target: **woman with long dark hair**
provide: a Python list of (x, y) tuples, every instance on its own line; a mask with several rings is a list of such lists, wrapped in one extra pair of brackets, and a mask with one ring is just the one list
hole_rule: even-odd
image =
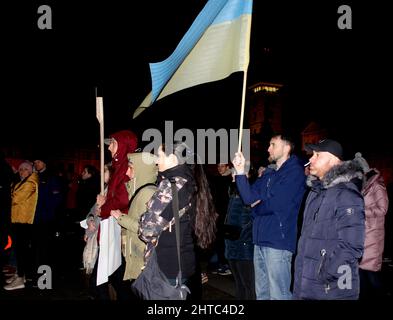
[(146, 242), (145, 259), (146, 264), (154, 246), (156, 250), (158, 265), (171, 283), (175, 284), (178, 271), (175, 225), (172, 204), (172, 193), (171, 182), (175, 184), (178, 194), (180, 225), (180, 245), (182, 274), (184, 282), (188, 283), (193, 275), (199, 271), (196, 260), (195, 251), (195, 244), (202, 248), (206, 248), (214, 241), (215, 233), (215, 222), (217, 217), (206, 177), (201, 164), (196, 163), (195, 154), (182, 142), (177, 142), (170, 146), (164, 144), (159, 147), (158, 154), (158, 189), (148, 203), (148, 209), (142, 217), (140, 225), (140, 238)]

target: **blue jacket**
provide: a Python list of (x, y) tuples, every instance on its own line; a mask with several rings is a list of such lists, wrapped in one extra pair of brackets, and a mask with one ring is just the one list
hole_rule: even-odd
[[(354, 183), (354, 178), (361, 177), (361, 173), (356, 171), (352, 166), (351, 162), (346, 162), (341, 165), (335, 167), (326, 174), (323, 180), (307, 181), (312, 188), (307, 198), (301, 235), (298, 246), (298, 251), (295, 262), (294, 289), (294, 299), (357, 299), (359, 292), (358, 259), (362, 256), (364, 243), (365, 218), (363, 197)], [(339, 285), (345, 283), (345, 288)]]
[(277, 171), (271, 168), (266, 169), (262, 177), (258, 178), (254, 184), (250, 186), (245, 175), (236, 175), (236, 183), (242, 198), (245, 204), (251, 204), (261, 199), (261, 202), (253, 208), (252, 212), (253, 222), (253, 243), (259, 246), (268, 247), (281, 250), (287, 250), (293, 253), (295, 252), (297, 235), (297, 220), (300, 206), (306, 189), (304, 168), (299, 159), (295, 156), (291, 156)]
[(226, 219), (226, 224), (237, 226), (241, 228), (239, 239), (233, 240), (225, 239), (225, 258), (229, 260), (253, 260), (253, 255), (254, 247), (252, 241), (252, 231), (251, 208), (245, 205), (239, 195), (231, 195), (229, 201), (227, 214)]
[(41, 173), (38, 173), (39, 178), (39, 182), (38, 199), (35, 214), (34, 220), (34, 224), (49, 223), (53, 222), (55, 218), (56, 213), (61, 203), (63, 195), (60, 181), (57, 176), (52, 175), (47, 169)]

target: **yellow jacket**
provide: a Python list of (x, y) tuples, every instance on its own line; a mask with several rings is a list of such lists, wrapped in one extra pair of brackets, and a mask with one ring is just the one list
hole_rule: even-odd
[(24, 180), (17, 183), (13, 186), (11, 196), (12, 200), (11, 215), (11, 223), (22, 223), (33, 224), (36, 207), (37, 203), (38, 195), (38, 186), (39, 178), (37, 173), (33, 173)]

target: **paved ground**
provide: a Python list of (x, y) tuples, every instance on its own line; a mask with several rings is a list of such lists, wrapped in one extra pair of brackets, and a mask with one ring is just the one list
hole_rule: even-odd
[[(11, 291), (7, 291), (0, 287), (0, 301), (24, 300), (41, 301), (76, 300), (80, 301), (89, 300), (88, 291), (88, 280), (82, 269), (81, 271), (82, 263), (81, 259), (83, 246), (82, 235), (82, 230), (78, 224), (73, 223), (68, 225), (64, 230), (60, 230), (59, 235), (54, 239), (53, 248), (52, 286), (52, 290), (41, 290), (32, 286), (32, 283), (27, 282), (25, 289), (20, 289)], [(232, 275), (224, 276), (209, 274), (209, 281), (203, 285), (202, 296), (203, 300), (234, 300), (234, 281)]]
[[(22, 300), (37, 301), (37, 300), (44, 301), (64, 300), (68, 301), (75, 300), (81, 301), (89, 299), (87, 288), (87, 279), (83, 272), (80, 268), (82, 265), (81, 261), (82, 235), (79, 225), (74, 224), (65, 231), (61, 231), (54, 244), (56, 249), (53, 253), (54, 257), (53, 262), (53, 281), (51, 290), (41, 290), (32, 287), (30, 282), (26, 288), (12, 291), (5, 291), (1, 285), (0, 290), (0, 301)], [(234, 281), (232, 275), (223, 276), (219, 275), (215, 275), (208, 273), (209, 281), (203, 285), (202, 296), (203, 300), (234, 300), (235, 292)], [(388, 299), (393, 297), (393, 264), (391, 260), (385, 260), (383, 264), (382, 277), (385, 288), (385, 295)]]
[[(89, 300), (87, 289), (87, 279), (82, 270), (70, 269), (65, 273), (54, 277), (52, 290), (40, 290), (28, 284), (26, 288), (12, 291), (5, 291), (2, 287), (0, 290), (0, 300), (15, 300), (48, 301), (65, 300), (69, 301), (74, 300)], [(234, 300), (235, 292), (233, 275), (224, 276), (208, 274), (209, 281), (203, 285), (202, 299), (207, 301), (210, 300)], [(393, 266), (386, 262), (383, 269), (383, 281), (386, 291), (386, 297), (390, 299), (393, 297), (392, 291), (393, 285)]]
[[(90, 300), (88, 295), (87, 286), (87, 279), (82, 270), (71, 270), (65, 275), (61, 275), (58, 277), (54, 277), (51, 290), (42, 290), (35, 288), (28, 282), (25, 289), (20, 289), (11, 291), (7, 291), (1, 288), (0, 293), (0, 300), (30, 300), (34, 301), (39, 300), (43, 301), (72, 300)], [(231, 275), (227, 276), (213, 275), (209, 275), (209, 282), (203, 285), (202, 300), (234, 300), (234, 281)]]

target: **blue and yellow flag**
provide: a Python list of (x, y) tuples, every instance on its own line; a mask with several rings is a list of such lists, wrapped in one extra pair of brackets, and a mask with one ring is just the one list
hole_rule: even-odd
[(173, 93), (199, 84), (220, 80), (237, 71), (246, 71), (249, 63), (249, 48), (251, 28), (252, 0), (209, 0), (180, 42), (173, 53), (164, 61), (150, 64), (152, 83), (152, 90), (139, 107), (134, 111), (133, 119), (157, 100)]

